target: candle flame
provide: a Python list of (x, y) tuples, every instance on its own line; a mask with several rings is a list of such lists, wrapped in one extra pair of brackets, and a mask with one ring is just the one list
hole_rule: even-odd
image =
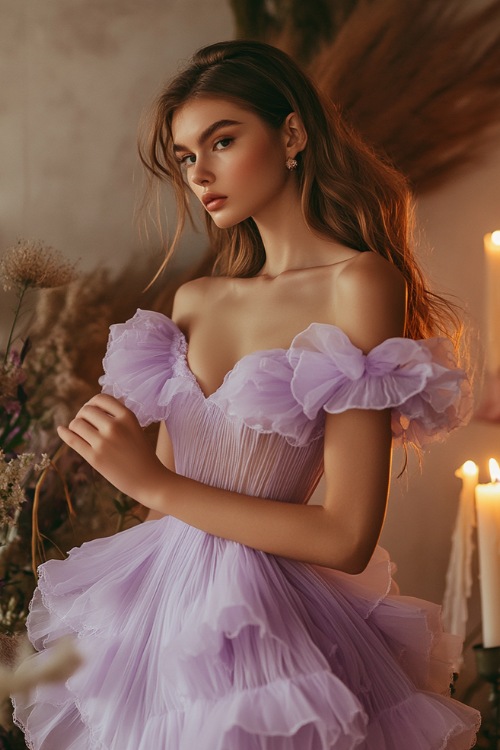
[(500, 246), (500, 230), (495, 230), (495, 231), (491, 233), (491, 241), (494, 245), (499, 246)]
[(475, 462), (471, 460), (467, 460), (462, 466), (461, 468), (465, 476), (472, 477), (478, 473), (478, 467)]
[(498, 463), (495, 459), (491, 458), (489, 461), (489, 469), (490, 473), (491, 481), (495, 483), (500, 482), (500, 467)]

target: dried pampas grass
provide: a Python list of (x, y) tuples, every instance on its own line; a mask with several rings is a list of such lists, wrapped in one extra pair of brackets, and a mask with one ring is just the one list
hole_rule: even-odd
[(464, 14), (464, 0), (437, 0), (422, 4), (420, 0), (378, 0), (372, 3), (361, 2), (351, 15), (333, 44), (315, 60), (311, 70), (320, 87), (341, 104), (351, 120), (368, 141), (385, 151), (396, 165), (409, 176), (416, 190), (421, 192), (438, 187), (460, 168), (470, 164), (484, 151), (488, 133), (500, 115), (500, 2), (496, 1), (485, 9)]

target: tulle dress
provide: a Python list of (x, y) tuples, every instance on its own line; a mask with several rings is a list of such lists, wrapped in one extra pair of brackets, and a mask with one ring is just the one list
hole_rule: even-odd
[[(40, 687), (29, 696), (15, 696), (15, 720), (24, 730), (29, 747), (38, 750), (415, 750), (465, 749), (474, 745), (479, 713), (449, 697), (450, 663), (462, 647), (458, 639), (441, 632), (438, 605), (398, 595), (387, 554), (378, 547), (364, 574), (350, 575), (277, 557), (205, 533), (170, 516), (74, 548), (65, 561), (49, 561), (40, 567), (39, 585), (32, 602), (27, 631), (38, 652), (32, 659), (45, 659), (56, 638), (75, 633), (86, 662), (66, 683)], [(471, 400), (464, 372), (456, 368), (449, 343), (443, 339), (415, 341), (394, 337), (364, 356), (335, 325), (313, 324), (296, 336), (290, 348), (261, 351), (242, 357), (215, 393), (205, 398), (186, 361), (187, 342), (176, 324), (161, 314), (139, 310), (128, 323), (113, 326), (104, 363), (103, 390), (121, 399), (136, 414), (141, 424), (165, 420), (174, 446), (176, 472), (212, 486), (291, 503), (306, 503), (322, 474), (324, 414), (352, 408), (393, 408), (394, 439), (421, 443), (438, 438), (466, 420)]]

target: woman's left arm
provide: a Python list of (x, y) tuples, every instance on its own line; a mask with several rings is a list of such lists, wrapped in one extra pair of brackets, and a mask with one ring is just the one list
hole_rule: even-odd
[[(391, 432), (389, 411), (362, 410), (354, 409), (337, 415), (327, 414), (325, 434), (325, 467), (326, 491), (323, 505), (300, 505), (251, 496), (212, 487), (174, 473), (161, 462), (150, 445), (132, 412), (111, 396), (99, 393), (84, 406), (67, 428), (59, 427), (60, 437), (121, 491), (152, 509), (175, 517), (206, 532), (268, 553), (353, 573), (360, 573), (368, 562), (378, 539), (385, 513), (390, 472)], [(370, 261), (337, 282), (336, 289), (339, 307), (349, 310), (336, 320), (357, 346), (367, 351), (386, 338), (402, 334), (404, 323), (404, 287), (398, 277)], [(346, 308), (342, 301), (343, 296), (350, 301)]]

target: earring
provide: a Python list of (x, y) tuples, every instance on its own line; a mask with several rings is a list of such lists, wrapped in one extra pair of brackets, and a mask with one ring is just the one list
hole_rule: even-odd
[(296, 169), (298, 165), (298, 161), (294, 158), (290, 157), (288, 157), (285, 162), (286, 168), (290, 171), (292, 171)]

